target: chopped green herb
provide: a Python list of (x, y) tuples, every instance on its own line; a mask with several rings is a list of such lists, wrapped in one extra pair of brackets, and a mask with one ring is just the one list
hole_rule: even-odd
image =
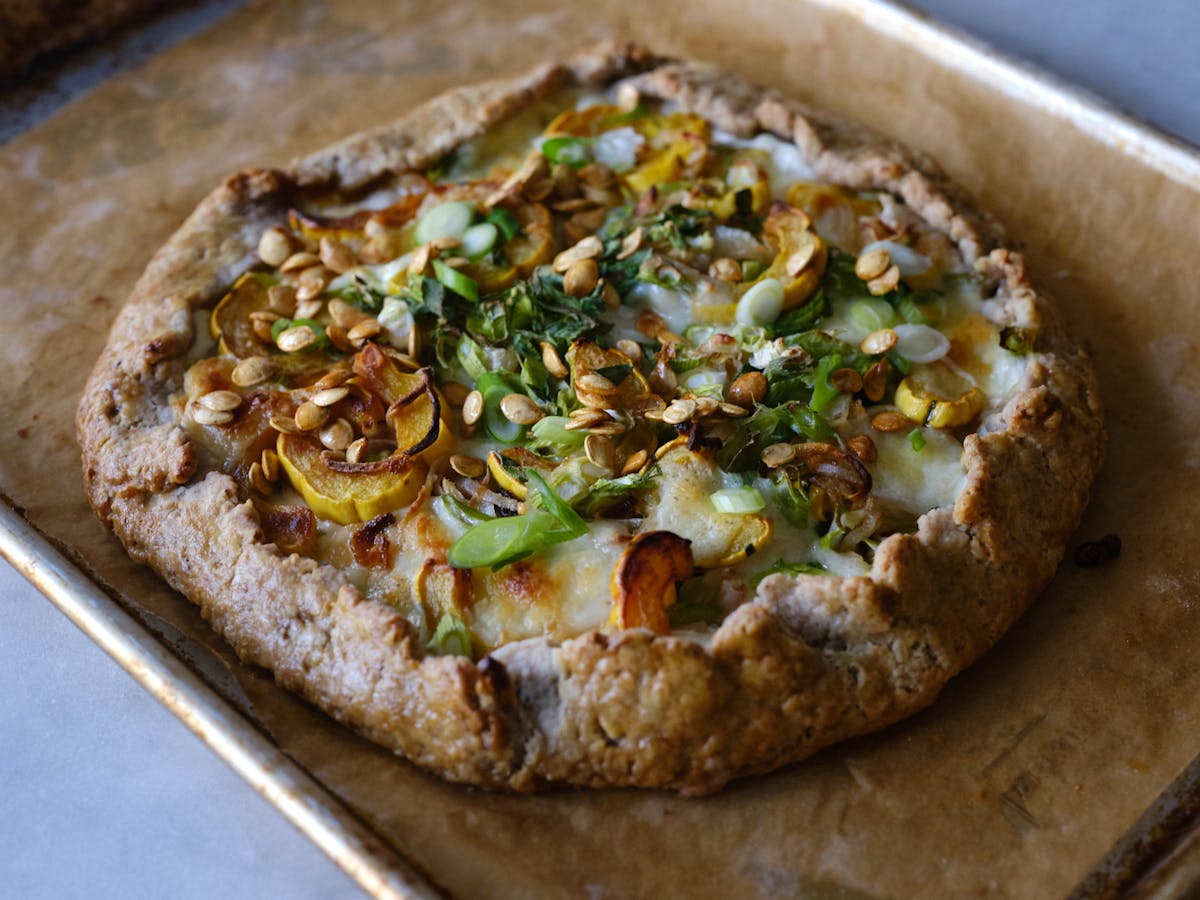
[(920, 452), (927, 446), (927, 441), (920, 428), (914, 428), (908, 435), (908, 440), (914, 452)]
[(821, 415), (801, 402), (790, 402), (777, 407), (759, 407), (753, 415), (737, 421), (735, 429), (716, 453), (716, 460), (722, 469), (732, 472), (754, 470), (759, 466), (759, 455), (766, 446), (801, 434), (811, 441), (830, 441), (837, 435)]
[(505, 207), (497, 206), (492, 208), (486, 216), (485, 221), (494, 225), (500, 229), (505, 241), (512, 240), (521, 230), (521, 224), (515, 215)]
[(830, 381), (830, 376), (832, 372), (843, 366), (843, 359), (841, 355), (836, 353), (823, 357), (818, 363), (814, 380), (812, 400), (810, 404), (813, 410), (820, 413), (825, 411), (840, 396), (840, 392)]
[(792, 525), (802, 528), (808, 526), (809, 510), (809, 503), (806, 489), (799, 479), (789, 474), (786, 470), (778, 469), (772, 473), (771, 484), (771, 497), (776, 507)]
[(628, 364), (618, 364), (599, 368), (596, 373), (609, 380), (615, 385), (619, 385), (633, 372), (633, 366)]

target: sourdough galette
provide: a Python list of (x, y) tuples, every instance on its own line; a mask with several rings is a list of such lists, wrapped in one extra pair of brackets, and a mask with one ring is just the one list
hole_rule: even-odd
[(527, 790), (550, 784), (666, 786), (701, 793), (892, 722), (928, 705), (947, 680), (999, 638), (1053, 573), (1098, 465), (1103, 432), (1090, 369), (991, 222), (973, 213), (929, 163), (865, 131), (697, 63), (656, 59), (637, 49), (607, 48), (507, 81), (457, 89), (378, 131), (362, 134), (283, 169), (237, 173), (211, 195), (155, 258), (116, 324), (79, 409), (79, 429), (91, 502), (130, 550), (198, 604), (241, 655), (359, 731), (455, 781)]

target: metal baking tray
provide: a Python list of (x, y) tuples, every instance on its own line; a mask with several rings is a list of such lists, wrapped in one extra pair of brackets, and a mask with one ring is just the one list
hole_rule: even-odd
[[(433, 898), (445, 895), (423, 871), (420, 861), (403, 858), (373, 827), (291, 759), (265, 733), (223, 697), (202, 667), (184, 658), (69, 558), (70, 550), (41, 534), (7, 498), (0, 508), (0, 553), (82, 630), (371, 895), (380, 898)], [(883, 0), (811, 0), (815, 5), (835, 8), (859, 21), (859, 26), (915, 53), (934, 58), (1017, 103), (1041, 110), (1066, 127), (1079, 130), (1169, 179), (1200, 193), (1200, 154), (1189, 147), (1028, 66), (1012, 62), (966, 36)], [(1164, 898), (1186, 896), (1200, 887), (1200, 758), (1196, 759), (1143, 815), (1076, 889), (1072, 897), (1093, 898), (1129, 895)]]

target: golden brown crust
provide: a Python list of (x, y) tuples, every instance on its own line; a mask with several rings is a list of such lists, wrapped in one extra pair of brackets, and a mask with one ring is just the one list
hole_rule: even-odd
[[(506, 81), (459, 89), (414, 111), (390, 127), (354, 137), (278, 171), (236, 174), (210, 196), (152, 262), (120, 317), (85, 392), (77, 419), (87, 487), (94, 507), (130, 550), (195, 602), (246, 661), (272, 668), (279, 683), (300, 693), (364, 734), (448, 778), (493, 788), (530, 790), (551, 784), (664, 786), (695, 794), (716, 790), (731, 778), (795, 761), (839, 740), (882, 727), (929, 705), (946, 682), (999, 638), (1051, 577), (1098, 468), (1103, 435), (1094, 379), (1085, 355), (1065, 337), (1050, 307), (1031, 287), (1019, 255), (1002, 248), (999, 226), (969, 210), (930, 162), (875, 136), (698, 63), (662, 62), (635, 48), (607, 46)], [(337, 570), (298, 556), (285, 557), (264, 541), (252, 504), (239, 501), (233, 480), (216, 472), (195, 478), (197, 451), (176, 423), (167, 398), (180, 387), (184, 354), (192, 341), (192, 309), (211, 303), (248, 261), (262, 228), (282, 219), (290, 193), (301, 188), (360, 188), (389, 173), (430, 165), (445, 152), (563, 83), (604, 84), (630, 76), (641, 90), (702, 114), (734, 134), (768, 130), (795, 141), (823, 179), (894, 192), (952, 240), (989, 280), (991, 318), (1038, 335), (1022, 389), (965, 444), (966, 485), (953, 508), (926, 513), (914, 534), (890, 536), (877, 550), (870, 577), (771, 576), (754, 599), (732, 612), (707, 645), (642, 632), (592, 633), (558, 644), (538, 638), (504, 646), (476, 665), (461, 657), (420, 658), (407, 622), (390, 607), (364, 599)]]

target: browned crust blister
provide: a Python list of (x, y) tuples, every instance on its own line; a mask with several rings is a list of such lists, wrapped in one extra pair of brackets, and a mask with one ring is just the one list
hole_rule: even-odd
[[(1003, 248), (999, 226), (969, 210), (932, 163), (877, 136), (701, 64), (660, 60), (636, 48), (607, 46), (508, 80), (461, 88), (431, 101), (390, 126), (351, 138), (279, 171), (239, 172), (208, 197), (153, 260), (118, 319), (79, 406), (77, 425), (90, 501), (136, 559), (148, 564), (193, 601), (247, 662), (271, 668), (280, 684), (308, 698), (351, 727), (445, 777), (490, 788), (531, 790), (552, 784), (662, 786), (696, 794), (716, 790), (733, 777), (796, 761), (833, 742), (880, 728), (928, 705), (947, 681), (999, 639), (1048, 581), (1080, 516), (1100, 461), (1103, 433), (1093, 374), (1085, 355), (1065, 337), (1050, 306), (1032, 289), (1019, 255)], [(337, 570), (266, 544), (252, 504), (240, 501), (233, 480), (219, 473), (197, 474), (197, 451), (177, 423), (168, 398), (180, 388), (195, 308), (211, 305), (247, 265), (263, 228), (283, 221), (290, 198), (300, 189), (361, 189), (392, 173), (422, 168), (539, 97), (567, 84), (604, 85), (629, 77), (643, 93), (674, 102), (739, 135), (768, 131), (795, 142), (822, 179), (894, 193), (950, 238), (989, 281), (993, 318), (1038, 335), (1022, 389), (965, 444), (967, 483), (953, 507), (927, 513), (914, 534), (889, 536), (878, 549), (870, 577), (771, 576), (755, 600), (732, 612), (707, 645), (637, 631), (589, 634), (558, 644), (541, 638), (507, 645), (477, 664), (460, 657), (422, 658), (406, 621), (391, 607), (364, 599)]]

